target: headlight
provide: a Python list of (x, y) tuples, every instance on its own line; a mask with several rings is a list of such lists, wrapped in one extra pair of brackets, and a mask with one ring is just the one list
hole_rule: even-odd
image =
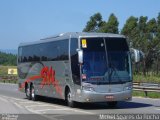
[(132, 86), (126, 86), (125, 88), (124, 86), (124, 90), (132, 90)]
[(82, 89), (86, 91), (94, 91), (94, 88), (89, 86), (83, 86)]

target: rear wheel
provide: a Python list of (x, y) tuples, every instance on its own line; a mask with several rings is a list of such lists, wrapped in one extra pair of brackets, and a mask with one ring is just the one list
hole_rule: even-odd
[(25, 91), (27, 99), (31, 100), (31, 93), (29, 85), (26, 85)]
[(69, 89), (66, 94), (66, 98), (67, 104), (69, 107), (75, 107), (75, 103), (72, 99), (71, 91)]
[(109, 107), (116, 107), (118, 103), (117, 101), (111, 101), (113, 102), (109, 102), (107, 103)]

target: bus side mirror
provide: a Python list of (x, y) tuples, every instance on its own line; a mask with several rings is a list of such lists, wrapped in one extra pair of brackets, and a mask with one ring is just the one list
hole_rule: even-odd
[(83, 62), (83, 51), (81, 49), (77, 49), (78, 55), (78, 60), (81, 65)]
[(142, 51), (132, 48), (130, 49), (131, 57), (132, 61), (136, 63), (137, 63), (143, 60), (144, 58), (144, 53)]

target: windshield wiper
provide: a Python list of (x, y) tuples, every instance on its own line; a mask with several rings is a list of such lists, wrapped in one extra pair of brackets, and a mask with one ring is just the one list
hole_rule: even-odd
[(113, 73), (115, 73), (115, 74), (117, 77), (119, 81), (119, 82), (123, 82), (122, 81), (119, 76), (117, 72), (117, 70), (113, 63), (110, 61), (109, 66), (110, 70), (109, 74), (109, 78), (110, 80), (109, 80), (111, 84), (111, 79)]

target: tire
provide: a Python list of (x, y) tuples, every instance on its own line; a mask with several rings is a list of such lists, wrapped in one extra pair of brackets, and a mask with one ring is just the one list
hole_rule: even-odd
[(109, 102), (107, 103), (109, 107), (116, 107), (118, 103), (117, 101), (111, 101), (113, 102)]
[(35, 93), (34, 85), (32, 83), (31, 88), (31, 98), (33, 101), (37, 101), (38, 99), (38, 97)]
[(67, 103), (68, 106), (73, 108), (74, 106), (75, 108), (75, 103), (72, 99), (71, 96), (72, 98), (71, 91), (69, 89), (66, 95), (66, 99)]
[(31, 91), (29, 85), (27, 85), (25, 89), (26, 96), (28, 100), (31, 100)]

